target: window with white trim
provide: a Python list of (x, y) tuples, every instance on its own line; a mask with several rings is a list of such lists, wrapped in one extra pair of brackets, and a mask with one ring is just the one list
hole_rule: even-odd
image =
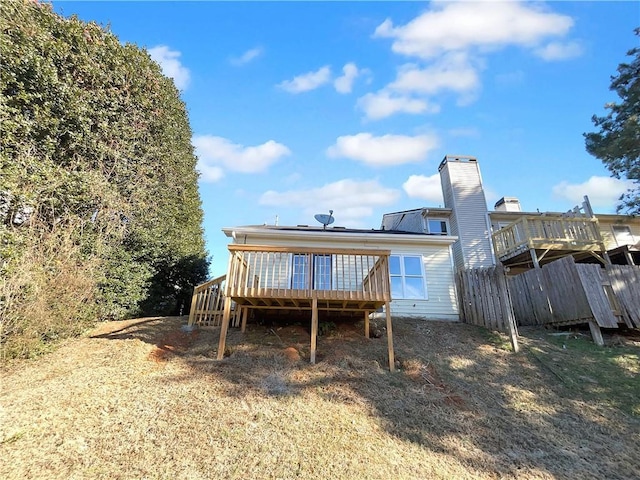
[(418, 255), (391, 255), (389, 260), (391, 291), (392, 299), (427, 299), (426, 283), (424, 277), (422, 256)]
[(449, 230), (448, 223), (446, 219), (438, 218), (426, 218), (424, 224), (425, 222), (425, 229), (426, 233), (434, 235), (448, 235)]
[(304, 289), (308, 288), (308, 273), (309, 269), (308, 260), (308, 255), (302, 254), (294, 254), (292, 258), (291, 287), (293, 289)]
[(332, 290), (332, 255), (316, 254), (313, 257), (313, 273), (314, 277), (313, 288), (316, 290)]
[[(313, 267), (312, 288), (316, 290), (331, 290), (332, 286), (332, 255), (314, 254), (312, 258)], [(294, 254), (292, 258), (291, 285), (291, 289), (307, 289), (309, 286), (309, 279), (310, 271), (309, 260), (310, 256), (306, 254)]]

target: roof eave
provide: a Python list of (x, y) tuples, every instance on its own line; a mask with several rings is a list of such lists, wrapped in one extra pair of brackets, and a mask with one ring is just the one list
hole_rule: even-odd
[(330, 237), (331, 238), (346, 240), (369, 240), (373, 239), (387, 241), (392, 241), (396, 243), (420, 243), (443, 244), (448, 245), (454, 243), (458, 238), (457, 236), (439, 235), (432, 235), (408, 233), (397, 234), (376, 231), (368, 232), (343, 232), (332, 230), (321, 230), (317, 231), (305, 230), (286, 230), (266, 229), (258, 227), (242, 226), (237, 227), (224, 227), (222, 230), (228, 238), (233, 238), (238, 235), (259, 235), (264, 237), (279, 238), (303, 238), (311, 240), (325, 240)]

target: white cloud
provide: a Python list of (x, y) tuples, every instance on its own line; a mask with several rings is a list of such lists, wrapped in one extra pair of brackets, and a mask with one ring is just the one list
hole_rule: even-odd
[(398, 113), (421, 114), (440, 112), (440, 106), (432, 102), (429, 98), (446, 91), (451, 91), (458, 94), (458, 104), (466, 105), (475, 99), (480, 88), (480, 78), (476, 67), (472, 66), (466, 53), (451, 53), (443, 56), (428, 66), (422, 67), (413, 63), (402, 65), (399, 69), (395, 80), (376, 93), (369, 93), (358, 99), (358, 107), (364, 111), (367, 118), (375, 120), (385, 118)]
[[(550, 11), (548, 7), (540, 2), (490, 1), (457, 2), (441, 0), (433, 0), (426, 11), (405, 24), (395, 26), (390, 18), (386, 20), (375, 29), (374, 37), (392, 39), (392, 50), (399, 54), (416, 58), (419, 63), (406, 64), (399, 69), (396, 79), (381, 90), (396, 93), (400, 97), (412, 97), (412, 110), (419, 110), (419, 102), (450, 91), (458, 95), (457, 104), (461, 106), (467, 105), (476, 100), (481, 86), (481, 72), (485, 64), (485, 57), (489, 52), (512, 46), (524, 48), (547, 60), (558, 60), (581, 54), (581, 49), (578, 43), (564, 39), (575, 23), (571, 17)], [(376, 118), (381, 118), (406, 110), (387, 106)], [(364, 97), (369, 101), (375, 98), (370, 94)], [(504, 81), (513, 81), (519, 78), (505, 78)]]
[(369, 133), (358, 133), (360, 134), (338, 137), (335, 144), (327, 149), (327, 156), (346, 158), (362, 162), (371, 166), (391, 166), (424, 160), (430, 151), (438, 147), (438, 137), (434, 134), (425, 134), (416, 136), (394, 135), (385, 135), (376, 137)]
[(250, 49), (243, 53), (241, 56), (232, 58), (230, 61), (233, 65), (240, 66), (244, 65), (250, 62), (260, 56), (264, 51), (262, 47), (255, 47), (257, 48)]
[(178, 51), (172, 50), (167, 46), (159, 45), (148, 50), (150, 57), (161, 66), (162, 71), (164, 75), (173, 79), (176, 86), (179, 90), (185, 90), (189, 84), (190, 78), (190, 73), (188, 69), (182, 65), (179, 58), (182, 54)]
[(397, 53), (424, 58), (431, 58), (450, 51), (465, 51), (471, 48), (494, 49), (510, 45), (534, 47), (546, 38), (566, 35), (573, 25), (573, 20), (568, 16), (546, 11), (544, 6), (528, 3), (508, 2), (433, 2), (434, 8), (418, 16), (405, 25), (395, 27), (389, 18), (376, 28), (374, 36), (393, 38), (392, 50)]
[(199, 157), (196, 169), (200, 172), (200, 180), (207, 183), (214, 183), (218, 181), (224, 177), (224, 170), (220, 167), (213, 165), (208, 164)]
[(334, 80), (334, 86), (337, 92), (344, 94), (352, 92), (353, 83), (358, 76), (362, 73), (354, 63), (349, 63), (344, 65), (343, 70), (343, 76), (339, 77)]
[(357, 103), (358, 107), (362, 109), (368, 119), (376, 120), (388, 117), (397, 113), (419, 114), (430, 113), (438, 113), (440, 109), (439, 105), (432, 105), (424, 99), (412, 98), (408, 96), (395, 94), (384, 89), (376, 93), (369, 93), (360, 98)]
[(440, 205), (444, 203), (441, 185), (440, 174), (435, 174), (430, 176), (416, 175), (411, 175), (402, 186), (407, 195), (412, 198), (422, 199)]
[(583, 52), (583, 47), (576, 41), (564, 43), (560, 42), (552, 42), (535, 50), (536, 55), (537, 55), (544, 60), (549, 61), (554, 61), (563, 60), (580, 56)]
[(420, 68), (414, 64), (406, 64), (400, 68), (396, 80), (389, 85), (390, 89), (403, 92), (413, 92), (431, 95), (447, 90), (463, 93), (472, 92), (478, 89), (480, 82), (478, 72), (469, 62), (466, 54), (462, 53), (447, 54), (433, 64), (425, 68)]
[(236, 144), (225, 138), (207, 135), (194, 136), (192, 140), (198, 159), (197, 169), (200, 171), (202, 180), (213, 182), (222, 178), (225, 170), (247, 173), (254, 173), (263, 172), (283, 157), (291, 153), (289, 149), (284, 145), (271, 140), (256, 146), (245, 146)]
[(590, 202), (594, 207), (609, 208), (613, 208), (621, 195), (634, 186), (633, 181), (601, 176), (592, 176), (586, 181), (580, 184), (571, 184), (565, 181), (561, 182), (552, 188), (552, 192), (555, 197), (568, 200), (575, 204), (582, 203), (584, 195), (588, 195)]
[(296, 94), (307, 91), (313, 90), (331, 81), (331, 70), (329, 66), (323, 66), (318, 70), (313, 72), (309, 72), (295, 77), (291, 80), (287, 80), (280, 83), (278, 86), (288, 92)]
[(371, 216), (375, 207), (381, 207), (391, 205), (398, 199), (400, 194), (398, 190), (384, 187), (376, 180), (361, 181), (352, 179), (343, 179), (320, 187), (306, 190), (294, 190), (282, 192), (268, 191), (261, 196), (259, 203), (266, 206), (285, 207), (290, 207), (294, 206), (302, 208), (308, 218), (313, 218), (313, 214), (324, 211), (333, 210), (336, 223), (342, 226), (363, 226), (365, 218)]

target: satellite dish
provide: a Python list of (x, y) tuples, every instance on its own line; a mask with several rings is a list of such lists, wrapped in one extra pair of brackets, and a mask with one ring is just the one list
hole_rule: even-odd
[(326, 226), (332, 224), (335, 220), (333, 216), (332, 217), (333, 211), (331, 209), (329, 215), (325, 214), (318, 214), (314, 215), (314, 217), (317, 221), (323, 225), (323, 229), (326, 229)]

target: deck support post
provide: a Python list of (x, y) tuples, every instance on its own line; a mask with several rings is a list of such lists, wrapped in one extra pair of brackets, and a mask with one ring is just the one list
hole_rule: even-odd
[(629, 251), (630, 250), (625, 250), (624, 253), (624, 255), (626, 259), (628, 265), (635, 265), (634, 259)]
[(312, 307), (311, 330), (311, 339), (310, 362), (311, 364), (315, 364), (316, 360), (317, 333), (318, 329), (318, 299), (314, 296), (312, 300)]
[(248, 316), (248, 307), (242, 307), (242, 311), (241, 316), (242, 314), (241, 329), (241, 333), (245, 333)]
[(530, 254), (533, 262), (534, 268), (538, 269), (542, 268), (540, 266), (536, 252), (534, 248), (530, 248)]
[(593, 341), (596, 345), (600, 346), (604, 346), (604, 342), (600, 328), (598, 324), (593, 320), (588, 322)]
[(395, 364), (393, 342), (393, 337), (391, 316), (390, 307), (390, 302), (385, 302), (386, 322), (387, 335), (388, 345), (389, 367), (390, 371), (395, 371)]
[(370, 338), (370, 327), (369, 318), (370, 312), (368, 311), (364, 311), (364, 330), (365, 336), (366, 338)]
[(231, 298), (227, 297), (225, 300), (223, 318), (221, 327), (219, 343), (218, 347), (217, 360), (223, 360), (224, 356), (226, 337), (229, 325), (231, 313)]
[(198, 296), (198, 292), (196, 291), (197, 287), (195, 287), (193, 293), (190, 311), (189, 315), (188, 326), (192, 326), (195, 322), (196, 310)]

